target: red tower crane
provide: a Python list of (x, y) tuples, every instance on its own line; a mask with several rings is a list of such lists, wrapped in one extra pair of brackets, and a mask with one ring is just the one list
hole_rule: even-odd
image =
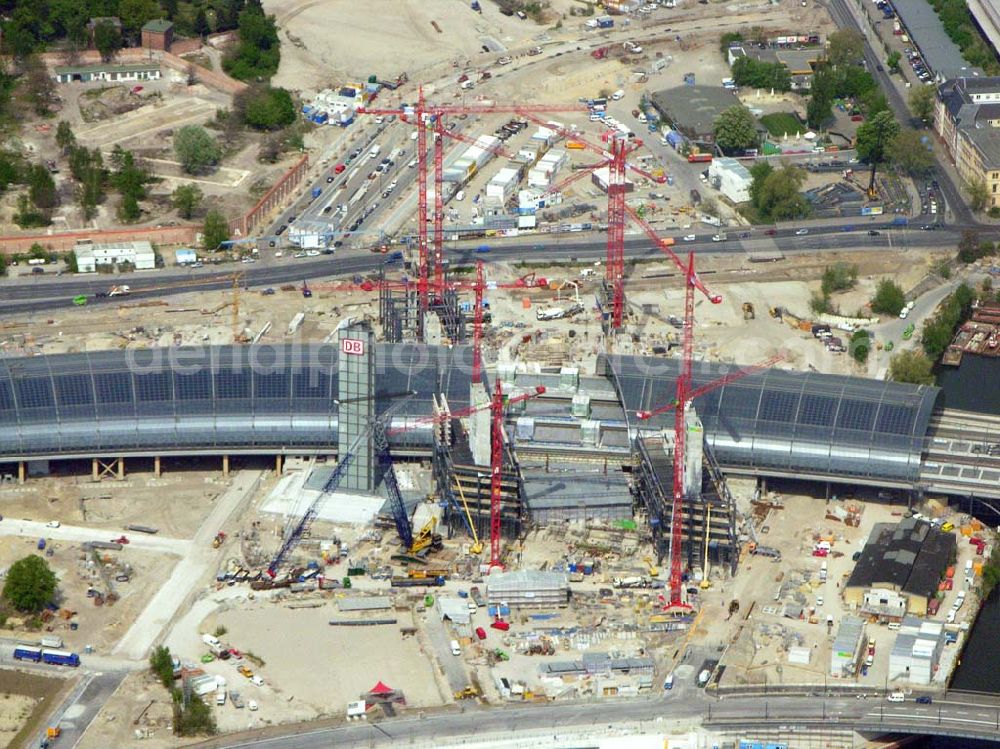
[(546, 392), (545, 386), (536, 386), (533, 391), (510, 397), (505, 404), (501, 381), (497, 378), (490, 402), (454, 412), (419, 418), (409, 422), (405, 426), (388, 429), (386, 434), (395, 434), (413, 429), (423, 424), (436, 423), (453, 418), (462, 418), (487, 409), (491, 409), (491, 477), (490, 500), (490, 569), (502, 569), (501, 552), (502, 541), (501, 537), (502, 523), (501, 509), (502, 491), (503, 448), (505, 437), (503, 422), (505, 406), (540, 396)]
[(696, 389), (692, 389), (692, 376), (694, 345), (694, 289), (704, 289), (694, 269), (694, 254), (689, 252), (685, 272), (685, 312), (683, 322), (683, 336), (681, 370), (675, 384), (675, 399), (671, 403), (651, 411), (641, 411), (636, 414), (639, 419), (645, 420), (674, 409), (673, 491), (671, 520), (670, 559), (670, 607), (689, 607), (681, 600), (682, 584), (682, 557), (681, 553), (682, 511), (685, 494), (684, 486), (686, 425), (685, 420), (689, 404), (697, 397), (771, 365), (780, 360), (781, 356), (773, 357), (764, 362), (738, 370)]

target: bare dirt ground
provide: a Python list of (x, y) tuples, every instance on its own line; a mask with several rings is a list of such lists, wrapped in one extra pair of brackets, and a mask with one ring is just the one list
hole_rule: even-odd
[(171, 728), (173, 717), (171, 700), (166, 689), (146, 670), (128, 675), (117, 690), (99, 711), (77, 745), (78, 749), (103, 749), (107, 747), (134, 746), (137, 739), (142, 738), (141, 745), (153, 749), (178, 746), (181, 741), (173, 737)]
[(49, 678), (12, 669), (0, 669), (0, 746), (13, 748), (41, 729), (43, 716), (56, 701), (59, 694), (71, 688), (73, 683), (73, 679)]

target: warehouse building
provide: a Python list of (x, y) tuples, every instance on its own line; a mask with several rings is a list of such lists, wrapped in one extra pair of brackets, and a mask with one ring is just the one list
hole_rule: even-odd
[(944, 626), (942, 622), (921, 620), (912, 616), (907, 616), (903, 620), (890, 654), (888, 680), (905, 679), (912, 684), (929, 685), (938, 669), (941, 654), (945, 644)]
[(860, 608), (864, 605), (865, 593), (874, 588), (882, 588), (905, 595), (907, 599), (906, 613), (922, 617), (927, 615), (928, 601), (935, 593), (947, 567), (955, 558), (957, 546), (954, 535), (943, 531), (923, 520), (905, 518), (897, 524), (879, 523), (875, 525), (845, 586), (844, 599), (848, 605)]
[(654, 93), (651, 97), (651, 102), (663, 120), (689, 140), (698, 143), (714, 143), (714, 122), (720, 114), (731, 107), (740, 103), (734, 92), (717, 86), (684, 85)]
[(565, 605), (569, 597), (569, 586), (567, 574), (561, 572), (530, 570), (522, 570), (511, 572), (490, 574), (487, 583), (487, 598), (489, 604), (505, 603), (511, 606), (542, 606)]
[(142, 241), (100, 244), (87, 241), (78, 243), (74, 249), (78, 272), (82, 273), (95, 272), (99, 266), (107, 267), (125, 264), (129, 264), (136, 270), (151, 270), (156, 268), (155, 253), (149, 241)]

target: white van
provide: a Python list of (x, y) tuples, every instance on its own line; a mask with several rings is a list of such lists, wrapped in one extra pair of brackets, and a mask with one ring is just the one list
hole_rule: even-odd
[(211, 648), (219, 648), (221, 645), (220, 641), (212, 635), (207, 633), (202, 635), (202, 639), (205, 645)]
[(475, 87), (475, 83), (471, 79), (467, 79), (469, 80), (463, 81), (460, 85), (461, 89), (465, 90), (469, 90)]
[(905, 694), (901, 691), (895, 691), (887, 695), (887, 701), (900, 703), (905, 702)]
[(380, 150), (380, 144), (373, 144), (368, 154), (368, 159), (372, 159), (376, 158)]
[(611, 95), (612, 100), (619, 101), (624, 97), (625, 93), (623, 90), (620, 89), (616, 91)]
[(457, 640), (451, 640), (450, 644), (451, 648), (451, 651), (454, 656), (461, 656), (461, 650), (459, 644)]
[(900, 630), (901, 626), (900, 622), (890, 622), (888, 625), (888, 629), (891, 631), (895, 631)]
[(455, 201), (463, 201), (465, 196), (465, 194), (464, 190), (460, 190), (456, 193), (455, 197)]
[(671, 672), (666, 678), (664, 682), (664, 690), (668, 691), (673, 689), (674, 681), (674, 676)]

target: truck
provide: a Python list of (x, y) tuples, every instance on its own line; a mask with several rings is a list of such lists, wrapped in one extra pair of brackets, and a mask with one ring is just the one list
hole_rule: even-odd
[(540, 309), (536, 311), (536, 319), (540, 321), (547, 321), (560, 319), (565, 316), (565, 310), (561, 308), (555, 307), (557, 308)]
[(714, 159), (710, 153), (692, 153), (687, 158), (688, 163), (709, 163)]
[(894, 217), (891, 223), (891, 226), (896, 227), (904, 227), (908, 226), (908, 218), (904, 216), (898, 216)]
[(149, 526), (133, 524), (130, 524), (124, 527), (126, 530), (148, 534), (152, 535), (158, 533), (158, 528)]
[(108, 297), (123, 296), (128, 296), (130, 293), (130, 287), (127, 285), (112, 286), (108, 293)]
[(78, 654), (62, 650), (57, 650), (43, 649), (41, 654), (43, 663), (54, 665), (62, 665), (76, 667), (80, 666), (80, 660)]
[(597, 28), (602, 29), (608, 29), (614, 27), (614, 19), (609, 16), (601, 16), (596, 18)]

